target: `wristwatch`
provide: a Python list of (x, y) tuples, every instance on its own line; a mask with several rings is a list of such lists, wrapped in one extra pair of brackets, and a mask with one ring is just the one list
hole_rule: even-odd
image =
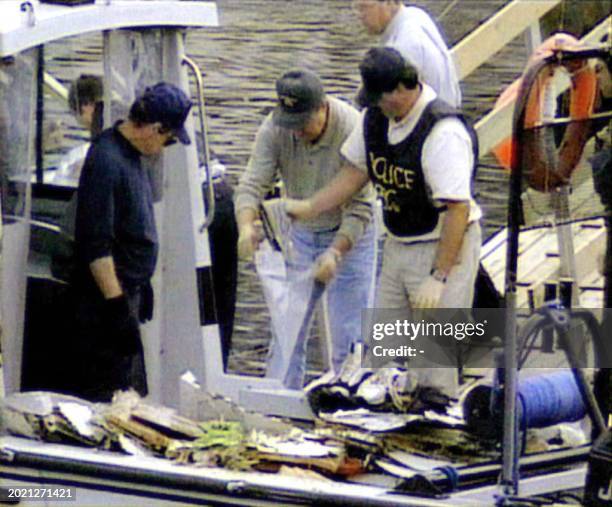
[(430, 272), (430, 276), (431, 276), (437, 281), (444, 283), (446, 283), (447, 279), (447, 275), (446, 275), (440, 270), (436, 268), (432, 268)]

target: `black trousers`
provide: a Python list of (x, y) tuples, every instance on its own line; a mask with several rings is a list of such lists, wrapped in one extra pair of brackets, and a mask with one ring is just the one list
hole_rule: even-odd
[(226, 367), (231, 348), (236, 301), (238, 255), (237, 251), (238, 229), (235, 218), (233, 199), (233, 190), (229, 183), (223, 178), (213, 180), (215, 197), (215, 213), (213, 221), (208, 229), (211, 251), (213, 292), (218, 324), (220, 329), (222, 352), (224, 367)]
[[(134, 389), (143, 397), (148, 391), (142, 344), (134, 355), (126, 355), (117, 350), (112, 337), (108, 336), (106, 329), (103, 310), (104, 300), (98, 288), (87, 282), (73, 285), (73, 302), (75, 313), (71, 334), (71, 344), (68, 356), (74, 373), (70, 376), (71, 382), (65, 387), (64, 391), (94, 402), (109, 402), (116, 390)], [(140, 293), (138, 288), (126, 290), (131, 313), (138, 317), (140, 305)]]

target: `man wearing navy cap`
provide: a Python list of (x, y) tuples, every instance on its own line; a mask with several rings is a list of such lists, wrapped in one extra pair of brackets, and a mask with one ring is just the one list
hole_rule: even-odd
[[(326, 95), (319, 77), (308, 69), (293, 69), (282, 75), (276, 82), (278, 105), (264, 120), (258, 131), (248, 165), (240, 180), (235, 199), (237, 221), (239, 226), (239, 253), (242, 258), (251, 258), (261, 239), (258, 229), (258, 210), (267, 188), (273, 185), (277, 176), (283, 181), (285, 195), (295, 198), (307, 198), (334, 178), (342, 166), (340, 148), (358, 121), (359, 115), (353, 107), (337, 98)], [(288, 282), (297, 284), (307, 276), (328, 285), (322, 300), (329, 316), (329, 326), (332, 343), (332, 366), (335, 371), (339, 370), (353, 343), (360, 341), (361, 310), (369, 306), (368, 299), (373, 280), (375, 235), (371, 224), (373, 193), (369, 184), (350, 199), (344, 209), (336, 209), (294, 226), (285, 240), (292, 246), (286, 262)], [(267, 372), (268, 377), (281, 378), (286, 387), (297, 389), (303, 388), (305, 365), (305, 341), (303, 337), (273, 336)], [(276, 318), (301, 322), (306, 308), (303, 300), (289, 308), (276, 306), (270, 310)], [(300, 300), (294, 290), (290, 300)]]
[(76, 269), (73, 283), (76, 295), (76, 349), (80, 356), (79, 373), (74, 380), (74, 393), (93, 401), (109, 401), (115, 390), (133, 387), (143, 396), (148, 394), (139, 324), (152, 318), (152, 293), (150, 282), (156, 264), (158, 245), (153, 209), (152, 191), (148, 175), (141, 165), (141, 157), (159, 155), (164, 148), (178, 142), (191, 144), (184, 125), (192, 104), (186, 94), (174, 85), (160, 83), (148, 88), (132, 105), (127, 119), (102, 132), (91, 144), (79, 180), (75, 238)]

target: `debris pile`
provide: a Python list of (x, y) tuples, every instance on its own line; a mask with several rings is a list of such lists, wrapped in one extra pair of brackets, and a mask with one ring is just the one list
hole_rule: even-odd
[(57, 443), (68, 443), (119, 451), (132, 455), (161, 457), (173, 460), (178, 463), (209, 467), (222, 467), (233, 470), (245, 470), (254, 469), (277, 473), (283, 465), (296, 465), (323, 472), (342, 475), (346, 459), (346, 449), (335, 440), (294, 427), (284, 434), (278, 435), (253, 429), (247, 433), (242, 422), (218, 420), (197, 422), (181, 416), (169, 408), (146, 403), (133, 391), (116, 393), (111, 404), (93, 404), (74, 397), (48, 392), (18, 393), (5, 399), (2, 408), (3, 429), (15, 435)]
[(451, 402), (451, 398), (434, 387), (426, 386), (419, 382), (417, 374), (413, 371), (401, 367), (373, 368), (365, 368), (361, 366), (361, 353), (357, 352), (350, 354), (338, 374), (325, 375), (309, 384), (306, 388), (308, 399), (314, 413), (324, 418), (324, 414), (340, 410), (365, 409), (370, 411), (400, 414), (418, 414), (430, 410), (445, 413)]
[(89, 446), (102, 446), (107, 434), (102, 428), (93, 423), (94, 405), (78, 398), (71, 396), (40, 392), (17, 393), (2, 400), (2, 410), (0, 416), (0, 429), (20, 436), (52, 442), (76, 443)]
[[(301, 426), (256, 414), (247, 413), (226, 400), (218, 400), (205, 393), (203, 400), (209, 420), (199, 421), (179, 415), (175, 410), (145, 402), (133, 391), (116, 393), (111, 404), (93, 404), (74, 397), (47, 392), (16, 393), (4, 399), (0, 417), (4, 431), (20, 436), (51, 442), (85, 446), (139, 456), (165, 458), (181, 465), (200, 467), (222, 467), (229, 470), (250, 470), (324, 479), (339, 479), (383, 485), (391, 488), (402, 487), (409, 480), (419, 480), (426, 474), (499, 460), (499, 443), (468, 432), (457, 405), (449, 405), (443, 414), (440, 410), (424, 409), (419, 413), (381, 412), (364, 407), (318, 413), (314, 425)], [(528, 442), (528, 447), (539, 450), (535, 444)], [(398, 378), (396, 372), (387, 378)]]

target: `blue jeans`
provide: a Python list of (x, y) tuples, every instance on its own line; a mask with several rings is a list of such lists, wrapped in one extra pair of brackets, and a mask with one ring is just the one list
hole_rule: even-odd
[[(301, 389), (304, 384), (307, 336), (298, 336), (298, 332), (304, 316), (313, 285), (312, 270), (316, 258), (330, 246), (337, 231), (314, 232), (298, 226), (292, 226), (290, 234), (290, 240), (286, 262), (286, 292), (283, 296), (286, 305), (280, 304), (275, 308), (271, 308), (271, 312), (279, 311), (286, 314), (282, 327), (282, 336), (274, 328), (268, 361), (267, 376), (282, 379), (285, 386), (294, 389)], [(371, 223), (364, 234), (342, 260), (335, 277), (329, 284), (322, 296), (322, 307), (325, 314), (332, 345), (332, 355), (331, 360), (333, 371), (338, 371), (354, 343), (361, 342), (361, 310), (372, 306), (375, 283), (375, 263), (376, 241), (375, 228)]]

